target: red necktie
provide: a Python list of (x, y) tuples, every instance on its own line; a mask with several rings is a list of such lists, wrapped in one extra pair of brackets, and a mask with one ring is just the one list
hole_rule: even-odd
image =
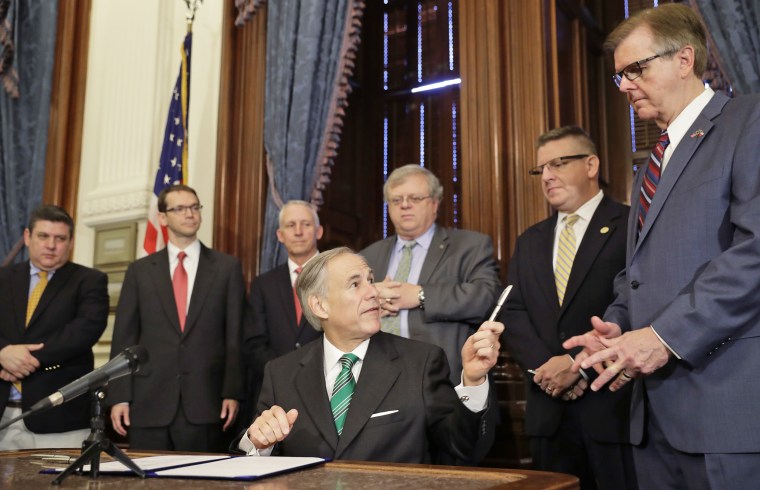
[(640, 192), (639, 199), (638, 231), (641, 232), (650, 206), (660, 179), (662, 159), (666, 148), (669, 144), (669, 138), (666, 131), (663, 131), (650, 156)]
[[(296, 291), (295, 283), (293, 287), (293, 291), (295, 306), (296, 316), (297, 322), (297, 326), (300, 326), (301, 321), (302, 317), (302, 309), (299, 298)], [(303, 268), (299, 267), (294, 270), (297, 276), (301, 273), (302, 269)]]
[(181, 330), (184, 331), (187, 311), (187, 302), (188, 280), (187, 272), (184, 267), (183, 261), (187, 256), (185, 252), (179, 252), (177, 256), (178, 260), (178, 263), (175, 269), (172, 282)]

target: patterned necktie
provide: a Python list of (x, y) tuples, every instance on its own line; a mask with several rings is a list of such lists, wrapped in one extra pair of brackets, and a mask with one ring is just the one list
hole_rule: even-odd
[(576, 239), (573, 227), (580, 217), (574, 214), (566, 216), (563, 220), (565, 225), (560, 234), (557, 251), (557, 255), (555, 273), (555, 282), (560, 306), (562, 305), (569, 277), (576, 252)]
[(663, 131), (650, 156), (640, 191), (639, 200), (638, 233), (640, 233), (643, 227), (647, 213), (649, 209), (661, 176), (661, 170), (662, 158), (666, 149), (670, 142), (666, 131)]
[(343, 355), (339, 360), (342, 368), (336, 379), (332, 392), (330, 403), (332, 412), (338, 435), (341, 435), (356, 383), (351, 369), (358, 359), (356, 355), (349, 353)]
[(26, 314), (25, 325), (27, 327), (31, 319), (35, 310), (38, 305), (44, 290), (48, 284), (47, 271), (39, 271), (37, 274), (39, 278), (37, 283), (29, 296)]
[[(412, 249), (416, 246), (417, 242), (413, 240), (403, 246), (400, 260), (393, 280), (397, 282), (406, 282), (410, 273), (412, 257)], [(400, 312), (394, 316), (386, 316), (381, 319), (381, 327), (382, 331), (400, 336)]]
[(175, 269), (172, 281), (173, 283), (173, 288), (181, 331), (184, 331), (187, 311), (187, 302), (188, 280), (187, 272), (183, 264), (183, 260), (187, 257), (186, 253), (182, 251), (177, 254), (178, 263)]
[[(295, 307), (296, 317), (297, 321), (296, 326), (300, 326), (301, 321), (302, 317), (302, 308), (295, 286), (295, 282), (292, 288), (293, 292)], [(296, 277), (302, 272), (302, 267), (298, 267), (295, 269)]]

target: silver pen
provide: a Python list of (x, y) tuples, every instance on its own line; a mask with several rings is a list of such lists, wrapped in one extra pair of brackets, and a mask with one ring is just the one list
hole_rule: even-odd
[(508, 285), (501, 294), (498, 299), (497, 304), (492, 313), (488, 321), (494, 321), (500, 310), (502, 306), (509, 294), (513, 286), (512, 285)]

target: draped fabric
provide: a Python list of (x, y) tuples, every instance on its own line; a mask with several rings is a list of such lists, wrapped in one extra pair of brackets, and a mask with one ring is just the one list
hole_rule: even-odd
[[(351, 74), (359, 40), (360, 18), (364, 5), (362, 1), (348, 0), (280, 0), (267, 3), (267, 39), (264, 135), (269, 185), (262, 242), (261, 273), (286, 260), (287, 253), (276, 239), (279, 210), (283, 203), (293, 199), (303, 199), (319, 205), (322, 201), (322, 191), (329, 180), (330, 167), (336, 154), (346, 101), (350, 88), (348, 78)], [(242, 15), (259, 3), (242, 0), (238, 6)]]
[(13, 54), (12, 65), (18, 75), (18, 98), (14, 97), (0, 84), (0, 262), (6, 255), (21, 237), (30, 212), (42, 202), (53, 69), (55, 57), (58, 0), (35, 1), (31, 0), (0, 0), (0, 7), (7, 8), (5, 25), (11, 27)]
[(760, 0), (691, 0), (692, 5), (697, 7), (708, 29), (711, 39), (719, 53), (721, 69), (727, 73), (734, 91), (741, 94), (760, 93), (760, 28)]

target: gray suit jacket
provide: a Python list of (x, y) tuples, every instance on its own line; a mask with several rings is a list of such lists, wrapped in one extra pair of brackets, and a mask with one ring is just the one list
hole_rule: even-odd
[[(423, 286), (425, 293), (425, 309), (410, 309), (408, 317), (410, 338), (437, 345), (443, 349), (450, 363), (452, 383), (459, 384), (461, 369), (461, 348), (466, 340), (487, 317), (499, 291), (498, 265), (493, 256), (493, 247), (490, 237), (476, 232), (441, 227), (437, 226), (428, 252), (422, 267), (418, 283)], [(386, 276), (393, 248), (396, 242), (396, 234), (384, 240), (376, 242), (360, 252), (374, 271), (375, 276), (379, 281)]]
[[(637, 206), (631, 209), (628, 228), (626, 268), (616, 280), (617, 301), (605, 312), (605, 319), (620, 324), (623, 329), (644, 328), (652, 324), (659, 335), (682, 359), (674, 359), (651, 375), (636, 381), (632, 401), (631, 442), (640, 443), (644, 434), (645, 393), (670, 444), (678, 450), (693, 453), (721, 453), (760, 452), (760, 417), (756, 416), (760, 401), (760, 384), (755, 380), (760, 369), (760, 188), (760, 96), (729, 98), (717, 92), (682, 139), (664, 170), (640, 236), (636, 237)], [(643, 166), (633, 183), (632, 202), (636, 202), (643, 177)]]
[[(430, 463), (437, 451), (445, 451), (464, 461), (475, 463), (484, 457), (493, 441), (493, 409), (487, 409), (480, 413), (473, 413), (462, 404), (449, 380), (448, 366), (442, 351), (436, 347), (380, 332), (371, 338), (341, 436), (336, 431), (325, 386), (323, 341), (317, 341), (268, 363), (258, 404), (258, 414), (276, 404), (287, 410), (295, 408), (300, 413), (288, 437), (276, 447), (274, 454), (288, 456), (313, 456), (342, 459), (412, 463)], [(232, 443), (236, 449), (239, 440)]]
[(109, 385), (108, 403), (131, 402), (130, 419), (134, 427), (164, 427), (171, 422), (181, 401), (188, 420), (195, 424), (218, 424), (223, 398), (240, 399), (244, 397), (243, 378), (240, 359), (241, 330), (245, 289), (240, 262), (233, 257), (202, 246), (184, 332), (180, 328), (169, 269), (168, 250), (164, 249), (131, 264), (125, 277), (116, 313), (111, 358), (130, 345), (140, 344), (149, 351), (149, 363), (133, 376), (117, 379)]

